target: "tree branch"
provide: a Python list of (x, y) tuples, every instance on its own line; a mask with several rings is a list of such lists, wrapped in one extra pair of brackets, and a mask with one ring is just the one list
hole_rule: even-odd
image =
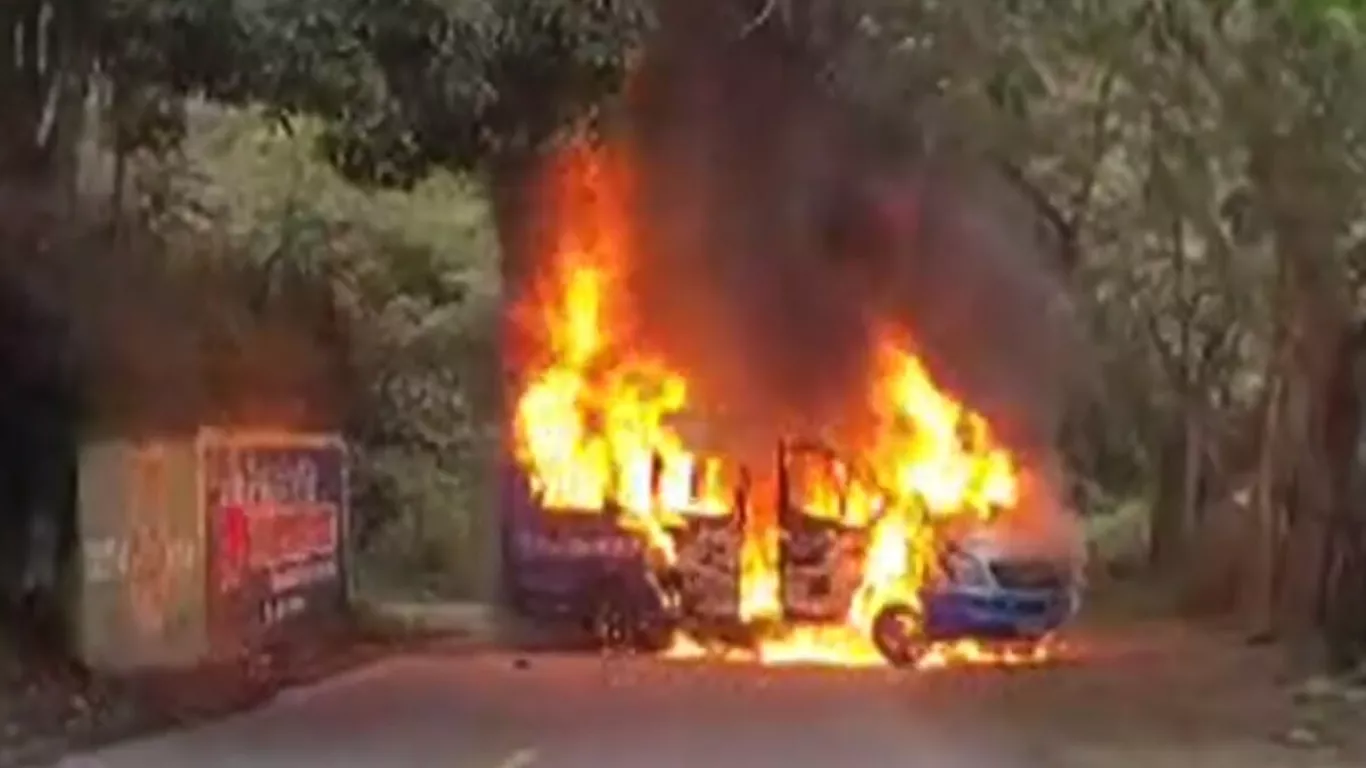
[(760, 12), (743, 27), (740, 33), (740, 38), (746, 38), (769, 20), (779, 5), (779, 0), (766, 0), (766, 1)]
[(1117, 82), (1117, 72), (1112, 68), (1106, 71), (1102, 79), (1098, 96), (1098, 102), (1092, 116), (1091, 134), (1092, 138), (1090, 158), (1084, 173), (1084, 177), (1072, 199), (1071, 214), (1068, 220), (1069, 229), (1075, 234), (1079, 230), (1085, 217), (1089, 212), (1095, 189), (1098, 182), (1100, 165), (1111, 148), (1106, 128), (1110, 118), (1110, 105)]
[(1071, 273), (1080, 263), (1080, 254), (1077, 229), (1071, 217), (1065, 215), (1041, 188), (1027, 178), (1022, 169), (1005, 159), (998, 159), (994, 166), (1010, 184), (1025, 197), (1035, 211), (1052, 229), (1057, 241), (1057, 254), (1064, 271)]

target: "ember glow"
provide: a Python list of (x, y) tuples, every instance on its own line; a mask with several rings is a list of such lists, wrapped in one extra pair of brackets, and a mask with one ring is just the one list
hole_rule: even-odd
[[(706, 656), (762, 662), (878, 666), (886, 663), (871, 641), (873, 618), (889, 603), (918, 607), (920, 590), (935, 575), (937, 538), (954, 523), (987, 521), (1018, 504), (1021, 471), (1015, 459), (995, 441), (988, 423), (937, 385), (914, 351), (913, 340), (890, 328), (882, 334), (872, 380), (849, 403), (871, 414), (875, 425), (854, 449), (857, 466), (841, 462), (793, 476), (803, 512), (812, 518), (866, 531), (867, 548), (858, 568), (859, 582), (843, 622), (804, 626), (783, 620), (777, 509), (761, 494), (747, 494), (746, 509), (737, 509), (736, 470), (724, 456), (699, 455), (672, 425), (700, 404), (691, 402), (687, 377), (632, 334), (630, 292), (623, 287), (631, 270), (642, 265), (628, 211), (632, 185), (629, 161), (611, 150), (580, 144), (565, 152), (551, 174), (552, 237), (531, 291), (520, 297), (519, 316), (532, 323), (540, 346), (517, 395), (513, 431), (516, 455), (542, 508), (562, 514), (601, 514), (613, 508), (665, 567), (678, 561), (673, 532), (692, 518), (743, 515), (739, 617), (766, 627), (752, 648), (715, 647), (680, 634), (670, 656)], [(932, 645), (919, 661), (921, 669), (964, 664), (1033, 664), (1050, 657), (1047, 645), (994, 649), (974, 640)]]

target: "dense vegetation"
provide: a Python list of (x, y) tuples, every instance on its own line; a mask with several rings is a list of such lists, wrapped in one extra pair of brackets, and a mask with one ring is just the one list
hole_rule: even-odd
[[(1021, 0), (997, 4), (896, 0), (726, 0), (738, 31), (773, 24), (827, 61), (828, 86), (907, 143), (957, 155), (999, 172), (1036, 210), (1042, 240), (1060, 256), (1091, 337), (1096, 386), (1077, 399), (1064, 440), (1088, 510), (1146, 509), (1153, 565), (1180, 576), (1203, 608), (1242, 611), (1257, 634), (1324, 637), (1338, 661), (1366, 652), (1366, 504), (1362, 504), (1362, 283), (1366, 270), (1366, 99), (1366, 16), (1354, 1)], [(628, 0), (15, 0), (0, 12), (0, 183), (9, 299), (6, 337), (45, 338), (52, 344), (12, 345), (6, 371), (29, 371), (30, 384), (7, 386), (9, 402), (45, 402), (5, 429), (56, 445), (101, 387), (80, 355), (45, 357), (28, 347), (80, 348), (82, 321), (62, 311), (106, 254), (157, 253), (157, 269), (190, 272), (224, 262), (212, 278), (243, 287), (219, 293), (226, 314), (205, 326), (250, 327), (238, 346), (309, 317), (307, 342), (344, 363), (344, 415), (361, 452), (361, 504), (374, 536), (399, 509), (443, 510), (442, 525), (478, 507), (464, 503), (497, 388), (491, 312), (496, 292), (492, 233), (512, 255), (521, 175), (539, 150), (609, 105), (628, 63), (656, 18), (653, 4)], [(51, 505), (40, 491), (11, 484), (9, 510)], [(254, 166), (233, 142), (263, 145)], [(342, 179), (406, 192), (358, 192)], [(3, 545), (27, 547), (21, 524)], [(252, 115), (223, 118), (228, 104)]]

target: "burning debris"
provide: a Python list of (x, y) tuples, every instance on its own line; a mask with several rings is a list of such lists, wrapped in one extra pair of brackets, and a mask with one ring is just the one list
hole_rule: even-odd
[[(592, 620), (609, 635), (625, 628), (675, 655), (706, 653), (777, 663), (885, 664), (1030, 663), (1049, 657), (1046, 637), (1077, 608), (1076, 560), (1066, 548), (1030, 546), (1066, 540), (1066, 513), (1054, 502), (1042, 450), (1050, 426), (1030, 420), (1049, 411), (1028, 368), (1053, 362), (1033, 347), (1028, 310), (1051, 298), (958, 251), (956, 266), (925, 255), (925, 249), (955, 245), (948, 215), (930, 232), (914, 191), (877, 183), (829, 104), (791, 71), (790, 49), (757, 33), (742, 45), (664, 37), (632, 87), (640, 93), (625, 134), (600, 145), (584, 141), (564, 151), (548, 169), (538, 216), (548, 226), (525, 282), (513, 285), (515, 321), (525, 338), (510, 430), (517, 468), (508, 494), (513, 600), (528, 613), (586, 613), (568, 605), (588, 600)], [(957, 302), (987, 294), (1013, 338), (992, 340), (985, 322), (969, 331)], [(973, 409), (953, 392), (978, 394), (991, 408)], [(1009, 365), (1021, 348), (1041, 359)]]

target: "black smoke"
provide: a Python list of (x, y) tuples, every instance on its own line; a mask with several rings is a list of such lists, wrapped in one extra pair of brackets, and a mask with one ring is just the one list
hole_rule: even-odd
[(688, 376), (696, 400), (746, 428), (745, 452), (791, 431), (819, 434), (857, 426), (879, 327), (888, 322), (906, 331), (938, 380), (986, 413), (1011, 440), (1032, 446), (1051, 444), (1065, 393), (1070, 350), (1068, 326), (1055, 307), (1061, 296), (1059, 280), (1035, 246), (1029, 222), (980, 170), (967, 163), (889, 149), (875, 138), (888, 132), (846, 104), (822, 80), (827, 54), (798, 39), (780, 12), (749, 28), (760, 6), (731, 0), (676, 0), (661, 7), (661, 24), (631, 85), (625, 127), (641, 173), (637, 200), (641, 242), (630, 284), (640, 335)]

